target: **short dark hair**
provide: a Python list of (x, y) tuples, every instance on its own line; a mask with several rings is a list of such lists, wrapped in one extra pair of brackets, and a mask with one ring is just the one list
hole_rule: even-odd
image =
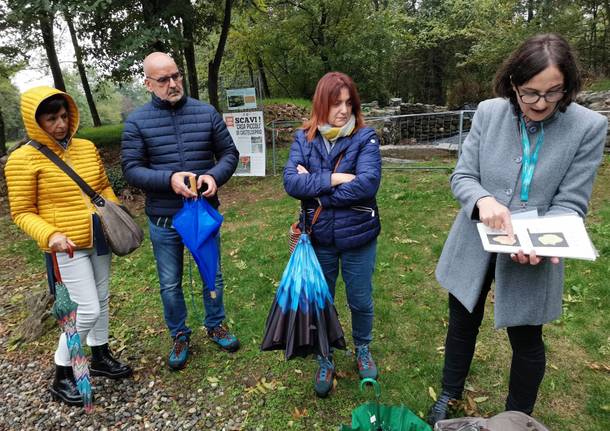
[(37, 121), (41, 115), (48, 114), (54, 114), (60, 111), (62, 107), (69, 111), (69, 107), (67, 99), (61, 94), (55, 94), (43, 100), (38, 107), (35, 114), (35, 117)]
[(546, 33), (530, 37), (506, 59), (496, 74), (494, 85), (495, 94), (500, 97), (505, 97), (509, 99), (517, 111), (519, 111), (517, 97), (512, 87), (524, 84), (548, 67), (554, 65), (560, 70), (564, 78), (564, 86), (565, 94), (558, 104), (558, 108), (562, 113), (574, 99), (581, 88), (582, 83), (580, 69), (575, 54), (570, 45), (561, 35), (553, 33)]

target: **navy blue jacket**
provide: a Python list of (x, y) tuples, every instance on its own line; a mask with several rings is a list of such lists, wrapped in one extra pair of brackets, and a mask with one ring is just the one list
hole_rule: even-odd
[[(219, 187), (228, 181), (236, 169), (239, 154), (221, 116), (212, 106), (191, 98), (185, 97), (173, 106), (153, 95), (151, 101), (131, 113), (125, 122), (122, 138), (121, 159), (124, 176), (128, 183), (145, 191), (146, 195), (146, 213), (150, 216), (172, 216), (183, 206), (183, 198), (175, 193), (171, 187), (170, 180), (172, 174), (181, 171), (189, 171), (197, 175), (206, 174), (211, 175)], [(215, 196), (209, 200), (213, 206), (218, 207), (218, 198)]]
[[(333, 245), (342, 251), (362, 246), (376, 238), (380, 231), (379, 213), (375, 197), (379, 187), (381, 178), (381, 159), (378, 138), (373, 128), (365, 127), (356, 131), (352, 136), (339, 138), (329, 155), (319, 132), (312, 142), (307, 142), (305, 131), (301, 130), (297, 131), (284, 172), (284, 187), (289, 195), (301, 200), (306, 217), (305, 224), (309, 227), (315, 209), (318, 205), (318, 199), (323, 208), (317, 222), (313, 225), (312, 238), (314, 244)], [(342, 152), (343, 157), (335, 172), (355, 174), (356, 178), (350, 182), (335, 187), (331, 187), (331, 177), (336, 161)], [(299, 164), (306, 168), (310, 174), (297, 174), (297, 168)]]

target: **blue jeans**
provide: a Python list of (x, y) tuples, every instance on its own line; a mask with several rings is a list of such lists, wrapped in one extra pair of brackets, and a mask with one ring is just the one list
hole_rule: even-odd
[(339, 271), (339, 263), (341, 267), (341, 273), (346, 286), (346, 293), (348, 305), (351, 311), (352, 321), (352, 334), (355, 345), (368, 345), (372, 339), (373, 316), (372, 279), (375, 266), (376, 252), (376, 239), (361, 247), (341, 252), (333, 246), (313, 246), (323, 271), (332, 296), (335, 297), (335, 286)]
[[(149, 221), (150, 237), (156, 262), (160, 285), (160, 292), (163, 304), (165, 321), (170, 331), (171, 336), (174, 337), (181, 332), (190, 337), (191, 329), (186, 326), (187, 313), (182, 286), (184, 247), (181, 237), (173, 227), (158, 226)], [(204, 326), (209, 329), (216, 327), (225, 319), (225, 313), (223, 301), (223, 279), (221, 271), (220, 252), (219, 254), (218, 269), (215, 282), (216, 299), (212, 299), (208, 290), (203, 288), (203, 300), (205, 312)], [(216, 238), (220, 250), (220, 232)]]

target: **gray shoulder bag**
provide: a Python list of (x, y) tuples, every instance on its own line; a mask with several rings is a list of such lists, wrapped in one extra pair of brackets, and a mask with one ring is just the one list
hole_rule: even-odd
[(434, 431), (551, 431), (540, 422), (524, 413), (516, 411), (506, 411), (489, 418), (468, 417), (444, 420), (440, 421), (435, 424)]
[(28, 143), (45, 155), (72, 179), (83, 191), (91, 200), (101, 221), (103, 230), (109, 245), (114, 254), (121, 256), (127, 255), (139, 247), (143, 241), (144, 237), (143, 231), (126, 210), (118, 204), (104, 198), (93, 190), (78, 174), (51, 150), (47, 147), (31, 139)]

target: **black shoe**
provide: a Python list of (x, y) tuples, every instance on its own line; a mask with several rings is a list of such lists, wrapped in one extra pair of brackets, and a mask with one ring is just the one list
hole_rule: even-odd
[(447, 419), (450, 406), (452, 402), (456, 401), (456, 398), (445, 392), (442, 392), (435, 403), (431, 407), (428, 412), (427, 421), (433, 427), (437, 422), (442, 420)]
[(91, 347), (92, 355), (90, 370), (90, 374), (93, 376), (104, 376), (113, 379), (122, 379), (131, 376), (133, 372), (130, 366), (117, 361), (112, 355), (107, 344)]
[(55, 401), (61, 401), (72, 406), (83, 406), (83, 400), (77, 388), (72, 369), (72, 367), (68, 367), (57, 365), (56, 364), (55, 375), (52, 385), (49, 389), (51, 393), (52, 397)]

